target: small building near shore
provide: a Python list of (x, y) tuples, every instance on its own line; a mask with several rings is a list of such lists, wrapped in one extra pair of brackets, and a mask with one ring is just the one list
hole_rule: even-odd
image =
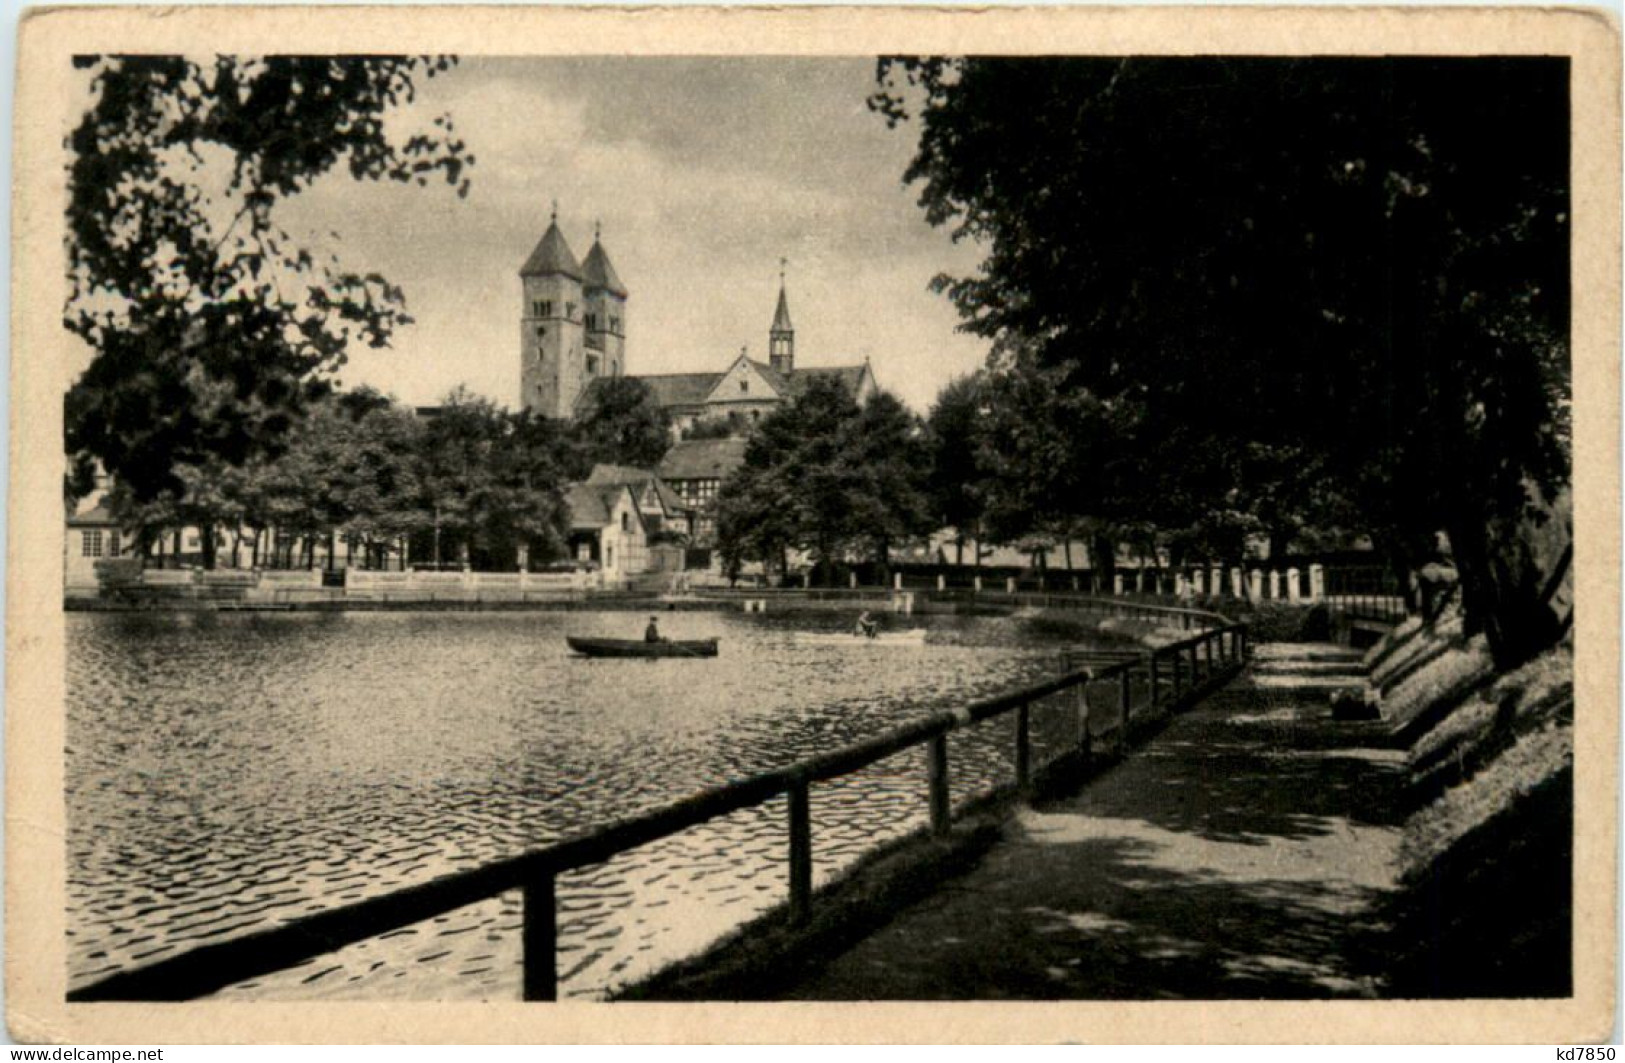
[(100, 560), (120, 558), (128, 546), (120, 526), (99, 494), (85, 501), (66, 523), (64, 570), (66, 589), (70, 591), (95, 591), (98, 587), (95, 565)]
[(685, 440), (673, 444), (656, 470), (662, 482), (669, 486), (693, 514), (692, 546), (707, 549), (714, 547), (716, 538), (716, 504), (722, 483), (744, 465), (747, 439), (730, 437), (721, 439)]
[(615, 583), (646, 571), (647, 533), (631, 489), (625, 485), (595, 485), (580, 483), (570, 485), (565, 494), (571, 513), (568, 541), (571, 558), (578, 563), (595, 565), (606, 583)]
[(596, 464), (585, 481), (569, 486), (565, 496), (571, 512), (569, 547), (572, 560), (597, 564), (607, 584), (651, 573), (683, 571), (684, 551), (693, 531), (693, 510), (651, 470), (610, 464)]

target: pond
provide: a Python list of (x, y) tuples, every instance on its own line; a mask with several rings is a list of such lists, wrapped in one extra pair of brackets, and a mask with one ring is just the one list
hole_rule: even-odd
[[(856, 742), (902, 721), (1055, 674), (1065, 651), (1089, 648), (1070, 628), (1013, 618), (886, 618), (895, 626), (929, 628), (925, 646), (827, 645), (798, 640), (795, 632), (850, 625), (843, 614), (662, 613), (662, 633), (673, 638), (720, 637), (721, 655), (711, 660), (588, 660), (568, 654), (565, 633), (638, 638), (646, 616), (631, 612), (70, 614), (68, 618), (67, 804), (70, 986), (333, 906), (524, 852), (708, 787)], [(693, 951), (786, 898), (785, 815), (782, 799), (717, 820), (559, 880), (560, 994), (591, 999)], [(491, 900), (224, 991), (232, 999), (518, 999), (520, 902), (517, 894)], [(923, 756), (915, 749), (812, 791), (816, 881), (823, 881), (879, 842), (917, 828), (927, 819)], [(1010, 775), (1010, 724), (996, 720), (951, 741), (955, 800)]]

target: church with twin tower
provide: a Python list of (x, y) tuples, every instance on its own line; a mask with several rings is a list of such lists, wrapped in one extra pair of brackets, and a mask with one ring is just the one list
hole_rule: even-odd
[(582, 393), (593, 378), (622, 376), (625, 370), (625, 312), (628, 293), (615, 272), (596, 229), (594, 242), (584, 262), (577, 261), (558, 225), (556, 204), (549, 226), (520, 271), (522, 286), (521, 335), (521, 406), (554, 418), (570, 418)]
[[(557, 419), (573, 419), (600, 381), (626, 376), (626, 306), (629, 293), (615, 271), (595, 225), (594, 242), (584, 261), (576, 258), (559, 227), (556, 203), (545, 233), (521, 268), (521, 407)], [(778, 299), (768, 337), (769, 361), (755, 361), (742, 349), (722, 372), (638, 375), (678, 432), (701, 420), (723, 418), (740, 425), (750, 424), (798, 394), (809, 381), (820, 378), (834, 379), (862, 403), (877, 388), (869, 363), (798, 368), (795, 363), (795, 339), (782, 272)]]

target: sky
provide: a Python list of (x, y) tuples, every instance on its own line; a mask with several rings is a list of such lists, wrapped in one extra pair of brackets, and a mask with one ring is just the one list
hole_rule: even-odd
[(466, 59), (450, 73), (421, 81), (417, 100), (391, 120), (403, 133), (448, 113), (475, 159), (470, 194), (460, 200), (451, 188), (366, 184), (333, 174), (285, 205), (282, 223), (295, 238), (337, 254), (347, 269), (379, 272), (403, 288), (414, 324), (399, 331), (390, 351), (357, 350), (339, 376), (346, 386), (368, 383), (410, 404), (432, 404), (460, 383), (509, 407), (519, 400), (519, 268), (545, 230), (556, 199), (560, 226), (578, 259), (586, 257), (599, 223), (605, 248), (630, 295), (626, 315), (628, 374), (722, 371), (742, 347), (763, 361), (784, 258), (798, 365), (871, 363), (879, 383), (923, 413), (944, 383), (981, 365), (987, 343), (957, 331), (958, 317), (946, 298), (927, 289), (934, 274), (971, 272), (982, 255), (926, 224), (915, 189), (901, 183), (918, 134), (916, 126), (890, 128), (864, 105), (874, 83), (874, 59), (561, 58)]

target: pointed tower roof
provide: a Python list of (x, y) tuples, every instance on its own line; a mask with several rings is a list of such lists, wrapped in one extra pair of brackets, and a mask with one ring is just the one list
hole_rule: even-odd
[(553, 274), (564, 274), (579, 281), (584, 279), (583, 269), (571, 250), (557, 224), (557, 210), (555, 206), (550, 225), (520, 270), (520, 277)]
[(781, 288), (779, 294), (774, 318), (770, 331), (775, 332), (788, 332), (793, 331), (787, 303), (787, 299), (782, 272), (781, 273)]
[(598, 230), (595, 225), (595, 241), (583, 265), (586, 283), (591, 286), (600, 287), (621, 298), (626, 298), (628, 294), (603, 248)]

